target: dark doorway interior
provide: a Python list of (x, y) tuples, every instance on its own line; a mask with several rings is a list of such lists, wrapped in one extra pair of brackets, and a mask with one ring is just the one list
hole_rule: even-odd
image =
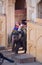
[(38, 14), (38, 18), (42, 18), (42, 0), (38, 3), (38, 12), (37, 10)]
[(25, 7), (25, 0), (16, 0), (15, 9), (16, 10), (20, 9), (24, 9)]
[(15, 7), (15, 21), (18, 22), (16, 21), (20, 22), (19, 21), (21, 22), (21, 20), (26, 19), (26, 1), (24, 0), (16, 0)]

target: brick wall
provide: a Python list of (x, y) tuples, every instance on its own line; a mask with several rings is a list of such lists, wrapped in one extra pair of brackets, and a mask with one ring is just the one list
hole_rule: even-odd
[(17, 22), (21, 22), (21, 20), (26, 18), (26, 10), (15, 10), (15, 21)]

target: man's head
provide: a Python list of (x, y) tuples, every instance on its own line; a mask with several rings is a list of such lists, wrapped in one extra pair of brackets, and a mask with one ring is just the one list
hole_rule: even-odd
[(22, 24), (25, 25), (26, 25), (26, 20), (22, 20)]

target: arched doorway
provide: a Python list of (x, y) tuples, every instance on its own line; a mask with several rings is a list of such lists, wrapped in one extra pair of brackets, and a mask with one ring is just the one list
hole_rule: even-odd
[(38, 12), (37, 10), (38, 14), (38, 18), (42, 18), (42, 0), (38, 3)]

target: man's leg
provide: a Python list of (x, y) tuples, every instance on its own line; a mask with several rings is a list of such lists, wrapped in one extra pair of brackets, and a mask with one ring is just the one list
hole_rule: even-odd
[(16, 54), (18, 54), (18, 51), (20, 47), (20, 41), (17, 41), (15, 49)]

